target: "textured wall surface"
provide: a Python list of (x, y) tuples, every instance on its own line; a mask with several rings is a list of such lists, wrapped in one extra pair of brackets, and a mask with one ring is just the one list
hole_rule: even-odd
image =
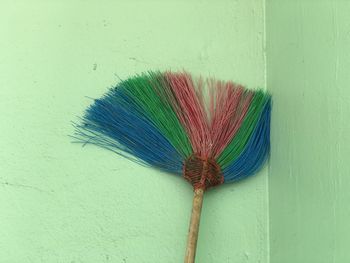
[[(73, 263), (119, 262), (140, 263), (144, 262), (163, 263), (182, 262), (191, 207), (192, 191), (189, 185), (182, 179), (136, 165), (108, 151), (91, 146), (83, 148), (70, 142), (68, 135), (72, 133), (71, 122), (92, 102), (88, 97), (97, 98), (122, 78), (149, 69), (181, 69), (225, 79), (233, 79), (250, 87), (265, 86), (264, 38), (264, 6), (262, 0), (214, 1), (36, 1), (2, 1), (0, 20), (0, 124), (0, 263), (56, 262)], [(267, 263), (267, 178), (265, 169), (260, 175), (235, 185), (229, 185), (209, 191), (205, 197), (198, 251), (198, 262), (260, 262)], [(343, 72), (338, 64), (339, 82)], [(344, 63), (340, 56), (337, 63)], [(334, 148), (334, 154), (341, 153)]]
[(272, 148), (269, 174), (271, 263), (341, 263), (350, 262), (349, 244), (350, 240), (349, 208), (350, 200), (350, 169), (349, 165), (350, 147), (350, 125), (349, 121), (350, 111), (350, 1), (286, 1), (268, 0), (266, 12), (267, 46), (267, 84), (274, 98), (272, 118)]

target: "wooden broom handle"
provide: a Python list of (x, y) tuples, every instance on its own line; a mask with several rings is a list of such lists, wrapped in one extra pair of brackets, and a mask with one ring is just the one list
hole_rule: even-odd
[(191, 219), (189, 228), (187, 244), (186, 253), (184, 262), (187, 263), (194, 263), (195, 261), (196, 248), (199, 229), (200, 218), (203, 200), (204, 189), (195, 189), (194, 192), (193, 204), (192, 209)]

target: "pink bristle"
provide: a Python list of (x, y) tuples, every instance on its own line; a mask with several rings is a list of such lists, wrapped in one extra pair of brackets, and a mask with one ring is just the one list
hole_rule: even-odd
[[(210, 79), (205, 82), (200, 78), (195, 84), (190, 75), (186, 73), (176, 73), (166, 72), (166, 78), (173, 93), (173, 107), (180, 121), (187, 131), (194, 153), (204, 158), (217, 158), (235, 135), (241, 124), (245, 116), (254, 92), (245, 90), (242, 86), (229, 82), (218, 81)], [(205, 83), (207, 86), (210, 100), (207, 110), (205, 107)]]
[[(239, 128), (244, 118), (249, 106), (252, 96), (252, 92), (245, 91), (243, 87), (230, 82), (212, 81), (208, 83), (212, 94), (211, 99), (210, 106), (211, 123), (210, 127), (213, 146), (211, 156), (216, 159), (228, 144)], [(212, 95), (216, 93), (216, 96)]]
[(208, 158), (211, 148), (211, 138), (209, 130), (209, 125), (205, 110), (203, 106), (204, 102), (201, 97), (196, 92), (193, 81), (190, 75), (186, 73), (176, 73), (167, 72), (166, 77), (172, 89), (177, 100), (178, 107), (174, 107), (179, 119), (187, 131), (193, 148), (194, 153), (204, 158)]

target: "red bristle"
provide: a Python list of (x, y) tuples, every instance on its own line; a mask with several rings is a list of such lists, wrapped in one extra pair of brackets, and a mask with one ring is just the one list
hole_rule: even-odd
[(194, 153), (204, 158), (209, 156), (211, 148), (211, 138), (209, 130), (209, 125), (203, 104), (203, 101), (197, 96), (193, 81), (190, 75), (186, 73), (175, 73), (167, 72), (166, 77), (174, 93), (177, 100), (176, 102), (180, 107), (174, 107), (179, 119), (186, 129), (193, 148)]
[[(211, 123), (210, 127), (213, 146), (211, 156), (216, 159), (222, 151), (227, 145), (235, 134), (240, 126), (248, 109), (253, 93), (245, 91), (243, 87), (230, 82), (225, 83), (220, 81), (212, 81), (208, 83), (212, 94), (211, 99), (210, 106)], [(216, 97), (212, 95), (216, 93)], [(212, 101), (216, 98), (216, 102)]]
[[(167, 72), (165, 75), (174, 95), (173, 98), (173, 107), (177, 114), (179, 119), (185, 128), (189, 136), (194, 153), (202, 158), (217, 158), (223, 150), (229, 143), (239, 128), (244, 118), (249, 106), (253, 93), (244, 89), (242, 86), (229, 82), (216, 81), (211, 79), (204, 83), (201, 77), (195, 85), (189, 73), (175, 73)], [(205, 84), (207, 84), (210, 100), (207, 112), (205, 106)]]

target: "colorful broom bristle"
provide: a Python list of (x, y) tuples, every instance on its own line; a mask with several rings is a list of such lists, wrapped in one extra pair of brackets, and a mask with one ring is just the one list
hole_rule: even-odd
[(207, 188), (225, 182), (235, 181), (251, 175), (259, 169), (267, 158), (269, 149), (271, 97), (266, 92), (249, 90), (237, 84), (210, 79), (206, 80), (200, 79), (194, 80), (189, 73), (155, 72), (148, 72), (128, 79), (110, 90), (104, 97), (96, 100), (87, 110), (80, 123), (76, 125), (75, 137), (81, 142), (95, 144), (106, 148), (133, 160), (172, 173), (183, 175), (196, 188)]

